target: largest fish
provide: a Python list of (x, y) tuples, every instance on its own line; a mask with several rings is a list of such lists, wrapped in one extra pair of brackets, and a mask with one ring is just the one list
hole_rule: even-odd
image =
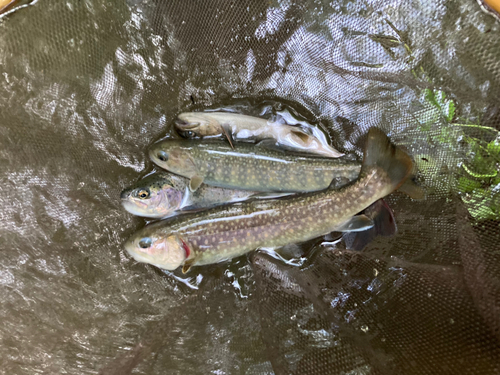
[(225, 207), (221, 207), (172, 220), (168, 220), (147, 226), (131, 237), (125, 244), (125, 248), (137, 261), (148, 263), (167, 270), (174, 270), (182, 265), (184, 273), (192, 266), (211, 264), (236, 257), (261, 247), (274, 248), (297, 242), (301, 242), (324, 235), (334, 230), (341, 231), (362, 230), (373, 226), (373, 222), (365, 216), (354, 216), (359, 212), (398, 188), (411, 174), (412, 162), (409, 156), (401, 150), (392, 145), (386, 135), (377, 128), (372, 128), (369, 132), (361, 171), (357, 180), (351, 184), (338, 190), (329, 189), (315, 193), (304, 194), (287, 198), (263, 201), (252, 201)]
[(153, 145), (149, 152), (151, 160), (159, 166), (173, 173), (181, 175), (190, 179), (190, 188), (193, 192), (203, 183), (209, 185), (232, 189), (239, 189), (266, 192), (304, 192), (321, 190), (327, 188), (331, 183), (333, 179), (343, 179), (347, 182), (356, 178), (360, 170), (360, 164), (343, 158), (339, 159), (315, 158), (303, 157), (261, 147), (246, 143), (240, 143), (235, 151), (225, 142), (215, 140), (204, 142), (193, 140), (166, 140)]

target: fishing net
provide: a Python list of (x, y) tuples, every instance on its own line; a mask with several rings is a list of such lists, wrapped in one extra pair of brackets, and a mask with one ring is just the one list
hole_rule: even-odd
[[(315, 1), (136, 1), (42, 1), (13, 3), (0, 21), (0, 249), (0, 374), (500, 374), (500, 134), (500, 24), (494, 14), (478, 3), (469, 0)], [(360, 155), (368, 127), (379, 126), (416, 161), (417, 181), (426, 189), (426, 199), (418, 201), (398, 192), (385, 199), (393, 210), (398, 228), (396, 236), (375, 238), (363, 251), (346, 250), (345, 243), (320, 239), (288, 247), (302, 260), (291, 265), (260, 251), (222, 264), (194, 268), (190, 274), (170, 273), (134, 261), (123, 252), (122, 242), (145, 223), (121, 209), (118, 193), (153, 168), (145, 151), (155, 140), (175, 134), (171, 126), (178, 112), (208, 109), (230, 110), (267, 118), (287, 109), (297, 119), (321, 128), (339, 151)]]

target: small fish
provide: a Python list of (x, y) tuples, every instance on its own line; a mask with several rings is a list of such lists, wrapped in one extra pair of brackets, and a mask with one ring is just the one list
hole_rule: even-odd
[(136, 233), (125, 244), (126, 251), (137, 261), (151, 264), (167, 270), (173, 270), (181, 266), (186, 273), (191, 267), (216, 263), (240, 256), (258, 248), (278, 248), (288, 244), (306, 241), (334, 231), (350, 231), (365, 230), (373, 226), (373, 221), (363, 215), (354, 216), (375, 202), (397, 189), (410, 175), (413, 167), (410, 157), (401, 150), (392, 145), (386, 135), (376, 127), (369, 130), (364, 156), (363, 165), (357, 181), (338, 190), (328, 189), (320, 192), (304, 194), (277, 199), (244, 202), (215, 208), (207, 211), (181, 216), (149, 225)]
[(166, 140), (153, 145), (149, 153), (151, 160), (162, 168), (190, 179), (190, 188), (193, 192), (203, 183), (218, 187), (266, 192), (302, 192), (322, 190), (328, 187), (334, 179), (339, 181), (335, 183), (337, 187), (355, 179), (359, 173), (361, 167), (359, 163), (343, 159), (312, 158), (288, 154), (274, 150), (263, 148), (247, 143), (241, 143), (235, 151), (227, 143), (213, 140), (205, 142), (193, 140)]
[(140, 180), (133, 185), (123, 190), (121, 194), (121, 201), (124, 208), (129, 212), (135, 215), (151, 218), (163, 218), (171, 216), (181, 212), (211, 207), (217, 205), (244, 200), (257, 193), (250, 191), (234, 190), (208, 186), (204, 184), (194, 193), (188, 189), (189, 179), (165, 172), (159, 172), (150, 175)]
[(274, 122), (256, 117), (226, 112), (187, 112), (179, 114), (178, 119), (175, 123), (177, 129), (182, 136), (186, 138), (226, 135), (233, 148), (232, 140), (247, 140), (264, 141), (263, 145), (278, 147), (287, 150), (309, 153), (331, 158), (337, 158), (344, 155), (329, 145), (323, 133), (318, 129), (312, 128), (313, 135), (308, 134), (298, 127), (278, 122)]

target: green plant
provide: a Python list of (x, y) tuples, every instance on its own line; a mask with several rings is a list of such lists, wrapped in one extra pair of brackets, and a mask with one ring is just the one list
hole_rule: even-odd
[[(460, 123), (454, 122), (456, 105), (453, 100), (447, 97), (443, 91), (426, 89), (423, 94), (423, 98), (430, 107), (420, 119), (419, 129), (428, 133), (428, 141), (438, 147), (444, 159), (452, 167), (448, 169), (453, 175), (452, 181), (447, 181), (451, 186), (451, 190), (458, 192), (462, 200), (466, 205), (471, 215), (477, 220), (500, 219), (500, 133), (495, 129), (477, 124)], [(437, 179), (443, 179), (441, 175), (434, 172), (441, 166), (435, 161), (432, 168), (423, 168), (420, 162), (420, 171), (425, 175), (433, 174), (432, 178), (435, 185)]]

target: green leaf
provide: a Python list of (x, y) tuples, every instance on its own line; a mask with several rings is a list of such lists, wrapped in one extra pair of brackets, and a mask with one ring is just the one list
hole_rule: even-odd
[(380, 43), (383, 47), (388, 48), (393, 48), (397, 47), (402, 44), (402, 42), (396, 38), (393, 37), (388, 35), (378, 34), (369, 34), (368, 37), (374, 41)]
[(452, 122), (455, 112), (455, 105), (453, 101), (451, 100), (449, 100), (447, 104), (447, 110), (446, 108), (447, 115), (445, 116), (448, 122)]
[(437, 108), (441, 108), (440, 107), (437, 101), (433, 90), (429, 89), (426, 89), (424, 90), (425, 94), (425, 99), (431, 104), (437, 107)]
[(491, 189), (476, 189), (471, 195), (467, 196), (462, 196), (462, 199), (471, 215), (477, 220), (496, 219), (500, 219), (500, 194), (494, 194)]
[(459, 177), (458, 187), (460, 191), (466, 193), (474, 191), (475, 189), (479, 189), (481, 187), (481, 183), (479, 181), (470, 179), (465, 177)]
[(446, 96), (444, 92), (439, 90), (438, 90), (436, 91), (435, 92), (435, 97), (436, 101), (440, 108), (442, 108), (445, 106), (446, 102)]
[(500, 142), (497, 140), (495, 140), (489, 143), (488, 144), (486, 148), (489, 153), (492, 154), (496, 154), (500, 155)]

